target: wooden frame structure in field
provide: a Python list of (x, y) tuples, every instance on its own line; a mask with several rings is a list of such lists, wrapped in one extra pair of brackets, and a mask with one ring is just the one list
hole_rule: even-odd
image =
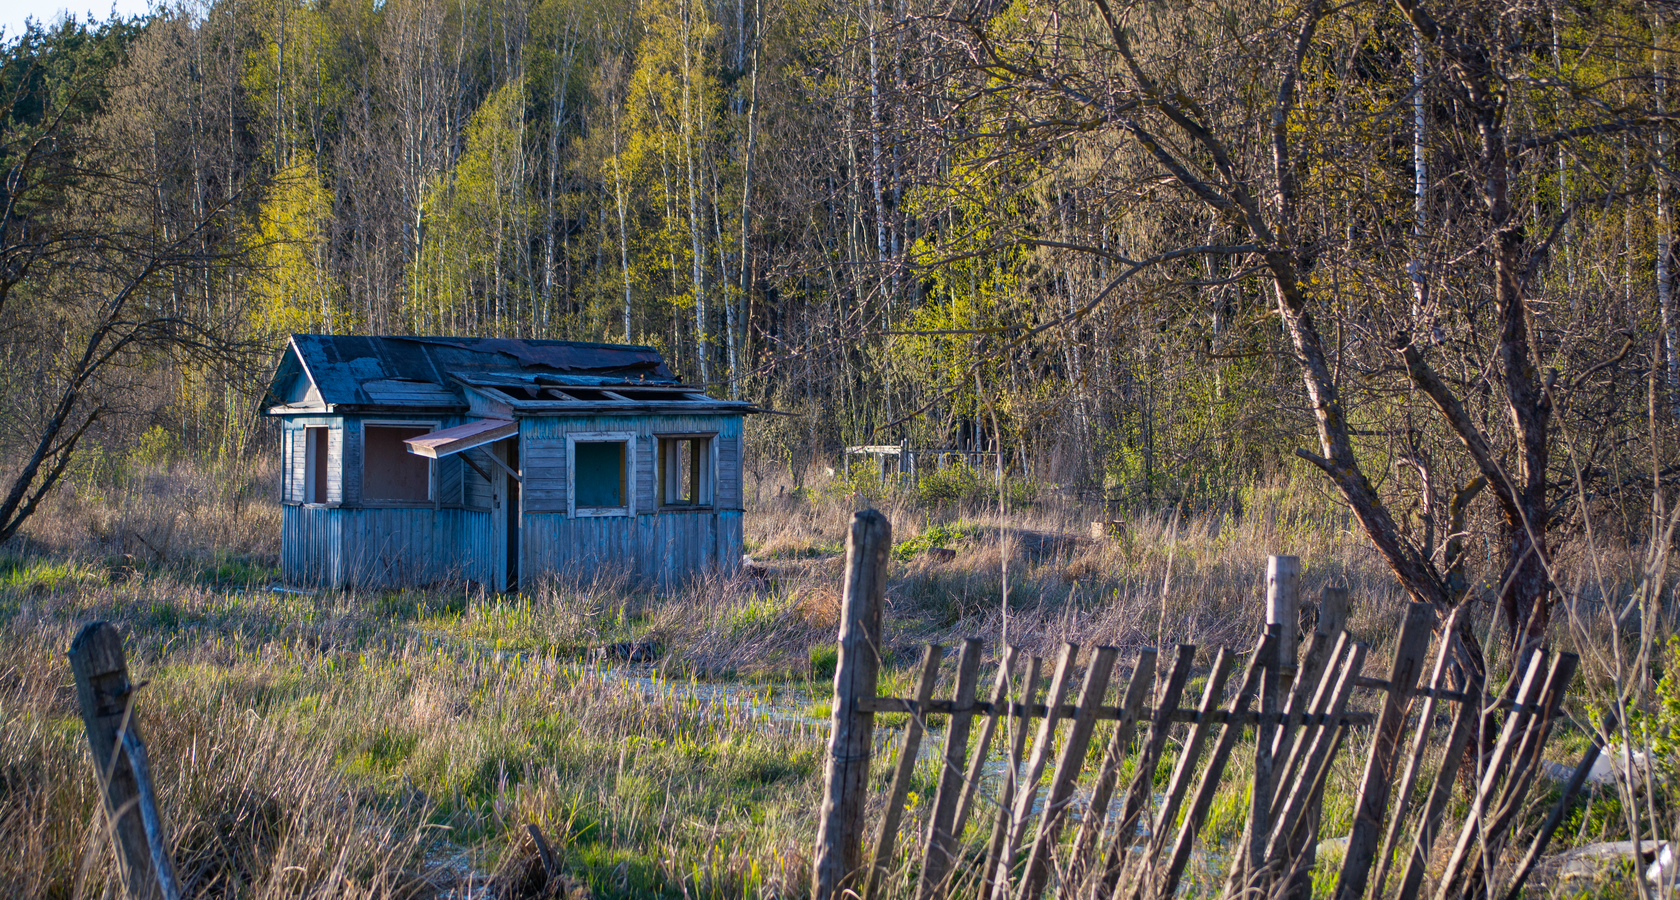
[[(813, 896), (820, 900), (845, 896), (1035, 900), (1048, 895), (1085, 900), (1161, 900), (1177, 895), (1194, 853), (1227, 861), (1222, 884), (1203, 884), (1206, 895), (1310, 898), (1324, 788), (1338, 754), (1351, 751), (1364, 759), (1346, 851), (1334, 875), (1336, 899), (1516, 897), (1598, 753), (1591, 748), (1551, 814), (1519, 858), (1514, 850), (1515, 826), (1579, 660), (1574, 654), (1531, 650), (1504, 689), (1490, 696), (1472, 676), (1466, 690), (1451, 690), (1458, 610), (1439, 623), (1433, 608), (1414, 604), (1405, 611), (1391, 667), (1383, 679), (1365, 674), (1368, 646), (1345, 631), (1347, 593), (1327, 590), (1314, 632), (1298, 655), (1280, 655), (1285, 625), (1297, 622), (1293, 558), (1274, 557), (1266, 628), (1249, 653), (1178, 645), (1165, 660), (1156, 648), (1143, 648), (1123, 667), (1118, 648), (1063, 646), (1054, 663), (1005, 647), (987, 688), (980, 687), (984, 642), (968, 638), (957, 653), (950, 697), (936, 697), (946, 647), (925, 646), (911, 697), (878, 697), (880, 615), (891, 526), (876, 512), (855, 515), (850, 534), (825, 789), (814, 861)], [(1201, 832), (1237, 754), (1250, 754), (1245, 832), (1239, 841), (1209, 848)], [(884, 797), (870, 798), (869, 774), (877, 713), (908, 715)], [(906, 803), (932, 716), (946, 719), (934, 797), (910, 812)], [(1456, 824), (1443, 823), (1469, 740), (1486, 728), (1468, 816)], [(1445, 866), (1427, 870), (1443, 833), (1457, 834)], [(1156, 778), (1174, 735), (1179, 747), (1164, 784)], [(1199, 698), (1184, 695), (1198, 666), (1206, 673)], [(866, 828), (865, 810), (879, 810), (873, 828)]]
[(290, 585), (389, 588), (464, 580), (504, 592), (529, 588), (547, 577), (621, 572), (641, 582), (669, 587), (704, 574), (738, 570), (742, 556), (743, 417), (758, 411), (751, 403), (708, 396), (700, 386), (683, 384), (652, 347), (560, 341), (449, 337), (296, 334), (288, 341), (263, 402), (264, 411), (281, 422), (281, 574)]

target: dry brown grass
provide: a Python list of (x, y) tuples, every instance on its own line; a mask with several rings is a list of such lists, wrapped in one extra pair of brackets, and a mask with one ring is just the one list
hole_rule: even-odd
[[(1181, 642), (1246, 648), (1260, 623), (1267, 553), (1300, 555), (1308, 600), (1329, 584), (1350, 588), (1355, 601), (1350, 631), (1374, 645), (1372, 666), (1381, 670), (1404, 597), (1364, 540), (1310, 485), (1262, 484), (1244, 498), (1244, 514), (1136, 515), (1110, 540), (1092, 541), (1088, 522), (1113, 515), (1046, 493), (1002, 517), (990, 501), (924, 503), (912, 495), (844, 482), (803, 495), (765, 489), (745, 518), (752, 553), (770, 577), (705, 578), (659, 593), (609, 574), (549, 581), (513, 598), (467, 588), (296, 596), (234, 587), (267, 582), (278, 508), (247, 481), (180, 468), (151, 471), (102, 495), (89, 486), (59, 498), (34, 521), (0, 580), (0, 894), (67, 899), (101, 894), (113, 877), (62, 653), (79, 623), (101, 616), (123, 624), (143, 689), (140, 710), (183, 870), (201, 897), (435, 896), (500, 873), (495, 892), (519, 897), (533, 864), (518, 829), (535, 819), (563, 849), (569, 875), (597, 896), (799, 896), (804, 890), (820, 770), (826, 671), (837, 625), (846, 523), (855, 506), (876, 505), (891, 517), (902, 552), (891, 568), (885, 621), (890, 664), (883, 690), (904, 691), (917, 644), (978, 635), (1052, 657), (1061, 641), (1135, 648)], [(1607, 613), (1638, 579), (1636, 549), (1572, 544), (1559, 553), (1576, 611), (1558, 642), (1591, 651), (1578, 719), (1606, 696), (1613, 659)], [(581, 663), (591, 646), (653, 638), (667, 651), (647, 681), (627, 682)], [(1668, 627), (1657, 621), (1626, 640), (1651, 642)], [(1497, 651), (1500, 633), (1480, 609), (1480, 628)], [(735, 680), (689, 688), (689, 677)], [(943, 544), (949, 559), (916, 551)]]

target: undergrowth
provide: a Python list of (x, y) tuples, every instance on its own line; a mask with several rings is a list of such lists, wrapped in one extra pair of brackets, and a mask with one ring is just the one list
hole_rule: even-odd
[[(1043, 493), (1006, 518), (985, 498), (925, 500), (890, 483), (870, 498), (848, 490), (750, 497), (746, 534), (765, 577), (708, 578), (658, 593), (609, 573), (540, 583), (515, 596), (492, 596), (469, 584), (384, 592), (286, 592), (273, 589), (272, 535), (216, 540), (178, 532), (169, 552), (139, 559), (108, 527), (122, 516), (137, 535), (168, 531), (122, 491), (101, 507), (91, 489), (56, 502), (0, 562), (0, 886), (6, 896), (67, 898), (100, 895), (115, 877), (63, 652), (82, 623), (101, 617), (122, 627), (138, 692), (137, 713), (192, 897), (438, 897), (478, 890), (516, 898), (535, 858), (523, 827), (536, 823), (558, 851), (575, 896), (796, 897), (807, 893), (834, 669), (846, 520), (853, 504), (881, 506), (897, 532), (884, 617), (882, 694), (909, 695), (920, 645), (977, 635), (1052, 659), (1061, 643), (1119, 646), (1124, 667), (1141, 647), (1185, 643), (1246, 649), (1261, 624), (1266, 553), (1300, 555), (1307, 599), (1329, 584), (1349, 587), (1356, 601), (1348, 629), (1373, 645), (1370, 669), (1381, 673), (1404, 600), (1374, 554), (1309, 492), (1261, 485), (1246, 498), (1245, 514), (1136, 514), (1095, 540), (1088, 523), (1118, 517)], [(1362, 759), (1343, 753), (1325, 791), (1326, 834), (1347, 829)], [(1617, 837), (1620, 819), (1610, 795), (1588, 798), (1570, 818), (1566, 843)], [(1210, 809), (1210, 840), (1238, 840), (1246, 807), (1241, 761)], [(930, 753), (917, 767), (905, 828), (922, 828), (938, 775)], [(871, 781), (883, 791), (905, 716), (878, 715), (882, 738)], [(597, 651), (624, 641), (653, 642), (663, 653), (654, 665), (624, 666)], [(1571, 765), (1586, 738), (1568, 726), (1555, 742), (1558, 760)], [(243, 520), (275, 522), (263, 501), (244, 500)], [(210, 499), (193, 514), (205, 523), (234, 521)], [(1586, 721), (1597, 675), (1586, 673), (1576, 720)], [(1630, 568), (1601, 588), (1607, 598), (1634, 576)], [(974, 815), (968, 837), (981, 841), (988, 815)], [(177, 471), (173, 484), (202, 484), (201, 476)], [(1499, 638), (1484, 624), (1497, 668)]]

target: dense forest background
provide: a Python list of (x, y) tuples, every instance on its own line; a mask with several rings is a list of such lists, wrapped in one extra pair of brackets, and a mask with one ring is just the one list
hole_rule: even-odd
[[(758, 461), (799, 479), (850, 443), (997, 449), (1024, 480), (1140, 506), (1221, 505), (1241, 485), (1302, 462), (1291, 451), (1313, 444), (1313, 411), (1251, 221), (1212, 195), (1252, 180), (1259, 201), (1283, 211), (1299, 283), (1311, 290), (1347, 430), (1377, 489), (1431, 526), (1475, 471), (1395, 352), (1398, 333), (1422, 348), (1500, 454), (1519, 447), (1503, 409), (1495, 245), (1520, 232), (1532, 350), (1560, 448), (1544, 461), (1557, 492), (1583, 498), (1645, 497), (1676, 474), (1662, 442), (1680, 405), (1680, 314), (1674, 309), (1672, 104), (1680, 15), (1656, 2), (1535, 2), (1421, 12), (1413, 2), (1267, 8), (1265, 4), (751, 0), (220, 0), (164, 8), (140, 20), (38, 22), (1, 47), (0, 440), (13, 490), (0, 514), (1, 538), (58, 477), (149, 440), (235, 466), (272, 440), (255, 402), (288, 331), (493, 335), (652, 343), (688, 378), (790, 415), (754, 419)], [(1462, 100), (1463, 45), (1490, 48), (1498, 129)], [(1495, 141), (1509, 197), (1494, 228), (1476, 198), (1488, 180), (1474, 160)], [(1181, 126), (1152, 131), (1144, 112)]]

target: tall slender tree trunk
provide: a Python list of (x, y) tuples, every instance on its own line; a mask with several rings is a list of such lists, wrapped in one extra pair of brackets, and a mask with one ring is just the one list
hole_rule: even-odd
[(608, 103), (609, 108), (612, 149), (612, 166), (614, 181), (614, 195), (618, 224), (618, 238), (623, 286), (623, 306), (622, 313), (624, 342), (629, 343), (633, 340), (632, 325), (632, 297), (630, 265), (629, 261), (625, 188), (621, 171), (620, 124), (617, 103), (615, 99)]
[[(1657, 235), (1656, 240), (1656, 287), (1667, 362), (1667, 379), (1668, 397), (1673, 415), (1680, 418), (1680, 313), (1675, 308), (1672, 264), (1674, 249), (1669, 173), (1660, 169), (1656, 174)], [(1659, 60), (1654, 85), (1655, 104), (1659, 117), (1667, 113), (1668, 62)], [(1658, 157), (1671, 165), (1669, 133), (1666, 124), (1658, 124), (1657, 131)], [(1663, 20), (1658, 14), (1653, 21), (1653, 34), (1660, 35), (1663, 29)]]
[(1426, 108), (1424, 92), (1424, 75), (1426, 62), (1421, 38), (1414, 35), (1413, 125), (1414, 187), (1414, 246), (1412, 256), (1408, 263), (1409, 275), (1413, 285), (1413, 328), (1418, 329), (1430, 327), (1423, 321), (1429, 314), (1429, 283), (1421, 253), (1426, 242), (1428, 180), (1426, 142)]
[(701, 211), (700, 186), (696, 171), (698, 154), (701, 150), (698, 129), (693, 71), (695, 65), (693, 48), (694, 14), (692, 1), (683, 3), (683, 26), (681, 60), (681, 128), (686, 170), (688, 217), (691, 246), (691, 273), (695, 304), (694, 316), (696, 357), (699, 379), (703, 384), (711, 382), (708, 348), (708, 313), (704, 271), (706, 262)]
[[(751, 69), (747, 118), (747, 131), (745, 147), (740, 218), (739, 279), (737, 304), (750, 296), (749, 263), (749, 246), (756, 137), (758, 86), (759, 46), (762, 10), (762, 3), (755, 3), (751, 49)], [(731, 363), (732, 371), (730, 397), (736, 399), (740, 398), (740, 383), (736, 361), (733, 357), (737, 336), (742, 330), (735, 318), (735, 308), (732, 304), (729, 324), (732, 355)], [(740, 339), (744, 343), (749, 337), (742, 333)]]

